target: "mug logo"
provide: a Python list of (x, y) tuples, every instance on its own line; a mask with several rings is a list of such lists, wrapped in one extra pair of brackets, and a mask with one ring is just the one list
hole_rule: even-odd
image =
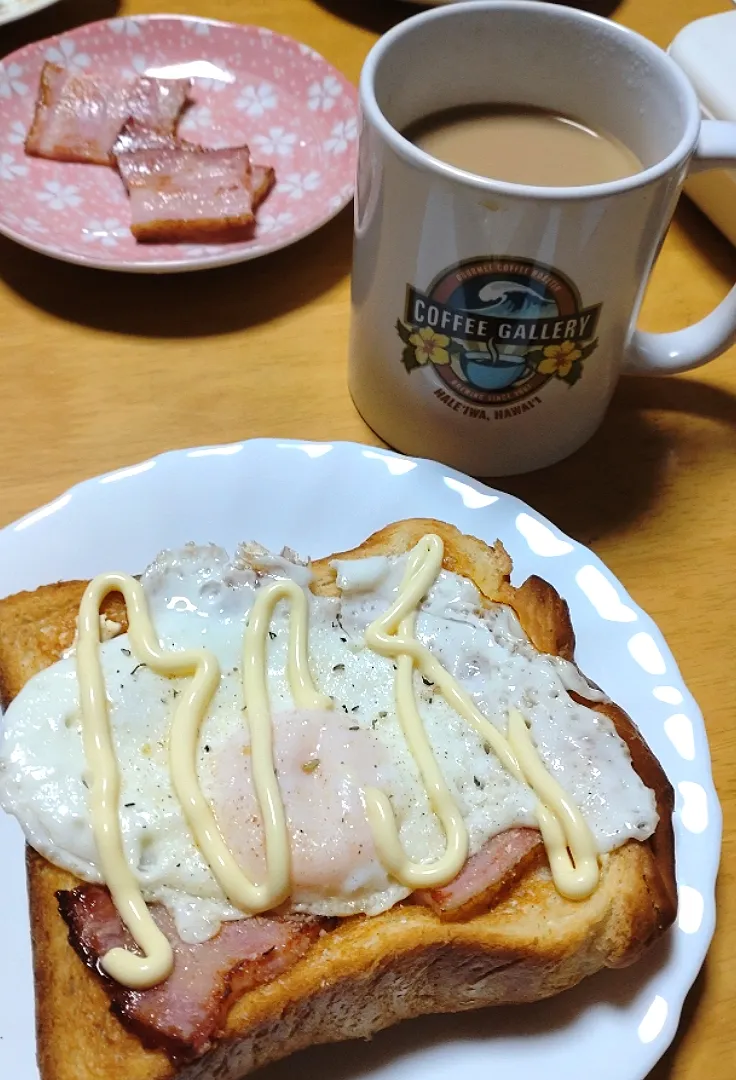
[(408, 373), (420, 367), (430, 365), (443, 384), (465, 401), (478, 405), (500, 406), (530, 398), (553, 378), (574, 386), (584, 373), (584, 364), (599, 344), (595, 335), (602, 304), (584, 307), (578, 289), (568, 277), (552, 267), (521, 258), (491, 256), (454, 265), (437, 276), (425, 293), (408, 284), (404, 320), (398, 320), (396, 327), (404, 347), (401, 359)]

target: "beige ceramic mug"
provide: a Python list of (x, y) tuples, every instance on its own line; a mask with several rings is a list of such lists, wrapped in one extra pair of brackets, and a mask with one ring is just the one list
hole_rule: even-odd
[[(599, 427), (621, 373), (669, 374), (694, 368), (722, 352), (736, 337), (736, 290), (705, 320), (675, 334), (652, 335), (635, 329), (646, 284), (688, 172), (736, 161), (736, 124), (701, 120), (697, 96), (679, 67), (654, 44), (621, 26), (585, 12), (526, 0), (484, 0), (433, 9), (401, 23), (378, 42), (366, 61), (359, 86), (362, 118), (356, 203), (349, 383), (354, 402), (367, 423), (389, 444), (406, 453), (436, 458), (465, 471), (486, 476), (518, 473), (551, 464), (578, 449)], [(540, 188), (484, 179), (434, 159), (403, 137), (401, 131), (418, 119), (448, 107), (496, 102), (542, 107), (577, 118), (622, 140), (643, 163), (643, 170), (627, 178), (586, 187)]]

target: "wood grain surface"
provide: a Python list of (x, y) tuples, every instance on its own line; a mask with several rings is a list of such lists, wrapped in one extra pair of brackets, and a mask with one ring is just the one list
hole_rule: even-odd
[[(352, 212), (346, 211), (324, 230), (290, 249), (242, 266), (189, 275), (154, 278), (97, 272), (53, 262), (0, 238), (0, 496), (0, 524), (5, 524), (86, 477), (177, 447), (263, 436), (378, 441), (357, 415), (345, 387)], [(705, 715), (725, 821), (724, 853), (718, 893), (719, 927), (707, 963), (686, 1004), (678, 1039), (648, 1080), (731, 1080), (736, 1074), (736, 966), (732, 958), (736, 935), (736, 685), (732, 676), (736, 569), (736, 348), (697, 373), (664, 380), (624, 380), (600, 433), (581, 452), (551, 469), (497, 484), (521, 497), (599, 554), (661, 627)], [(0, 30), (0, 57), (21, 45), (95, 18), (170, 10), (268, 26), (308, 42), (355, 81), (375, 36), (412, 12), (408, 4), (384, 0), (130, 0), (64, 0), (55, 7)], [(655, 330), (676, 329), (705, 315), (736, 280), (736, 252), (692, 205), (683, 200), (654, 273), (644, 306), (643, 327)], [(727, 0), (627, 0), (619, 6), (599, 0), (596, 7), (665, 46), (687, 21), (728, 8)]]

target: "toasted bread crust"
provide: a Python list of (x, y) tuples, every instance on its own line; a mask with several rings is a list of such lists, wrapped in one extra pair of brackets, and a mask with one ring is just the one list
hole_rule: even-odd
[[(109, 1002), (100, 981), (71, 950), (55, 897), (56, 890), (75, 887), (77, 879), (29, 851), (28, 873), (35, 970), (39, 1058), (42, 1080), (174, 1080), (238, 1080), (254, 1069), (313, 1044), (367, 1036), (402, 1019), (425, 1014), (539, 1000), (566, 989), (597, 970), (631, 963), (672, 923), (677, 909), (671, 817), (674, 794), (661, 768), (629, 717), (616, 705), (586, 703), (609, 716), (630, 748), (633, 765), (656, 795), (660, 818), (655, 836), (645, 844), (631, 841), (603, 860), (601, 882), (593, 896), (577, 903), (559, 897), (546, 867), (535, 867), (490, 911), (463, 922), (444, 922), (428, 909), (407, 903), (377, 917), (348, 919), (313, 946), (307, 956), (281, 978), (241, 997), (230, 1010), (224, 1035), (204, 1058), (177, 1070), (162, 1052), (147, 1050), (109, 1013)], [(541, 650), (572, 658), (574, 639), (567, 606), (546, 582), (534, 577), (517, 589), (510, 584), (511, 561), (500, 543), (491, 547), (440, 522), (424, 519), (397, 523), (377, 533), (340, 559), (406, 552), (427, 532), (439, 533), (445, 543), (444, 567), (472, 579), (487, 600), (512, 605), (534, 645)], [(54, 661), (70, 643), (84, 583), (73, 581), (0, 601), (0, 690), (7, 703), (33, 674)], [(314, 564), (316, 592), (335, 593), (335, 573), (326, 558)], [(112, 596), (105, 614), (125, 624), (120, 598)]]

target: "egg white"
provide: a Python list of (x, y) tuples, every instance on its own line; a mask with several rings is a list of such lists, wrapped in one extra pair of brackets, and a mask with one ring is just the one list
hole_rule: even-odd
[[(405, 557), (337, 563), (340, 598), (310, 597), (309, 659), (314, 681), (335, 703), (331, 711), (310, 715), (295, 710), (286, 674), (288, 609), (279, 603), (272, 620), (267, 665), (279, 781), (291, 829), (294, 871), (293, 908), (326, 915), (377, 914), (409, 893), (389, 876), (377, 857), (365, 816), (362, 793), (369, 783), (388, 793), (408, 856), (426, 862), (442, 853), (445, 838), (432, 812), (395, 712), (393, 663), (363, 645), (365, 627), (390, 605), (403, 573)], [(527, 716), (541, 757), (583, 812), (601, 852), (652, 834), (657, 820), (653, 796), (633, 770), (627, 749), (605, 717), (572, 701), (568, 687), (596, 696), (572, 665), (534, 650), (510, 609), (497, 605), (481, 611), (479, 594), (470, 582), (444, 571), (420, 607), (416, 633), (466, 689), (483, 713), (505, 731), (507, 710), (514, 705)], [(219, 659), (223, 677), (202, 728), (198, 750), (198, 776), (230, 846), (253, 877), (264, 871), (262, 836), (250, 776), (248, 727), (241, 678), (242, 635), (257, 587), (286, 574), (307, 585), (311, 572), (292, 558), (273, 556), (256, 547), (241, 548), (233, 561), (219, 547), (190, 547), (160, 555), (142, 577), (158, 635), (166, 648), (208, 647)], [(148, 901), (160, 901), (171, 911), (183, 940), (200, 941), (214, 934), (222, 920), (243, 917), (228, 902), (195, 845), (172, 788), (168, 762), (168, 731), (184, 680), (162, 678), (137, 662), (126, 634), (100, 645), (122, 787), (120, 813), (126, 856)], [(51, 861), (92, 882), (100, 879), (87, 799), (74, 653), (32, 678), (6, 713), (0, 755), (0, 804), (19, 819), (30, 844)], [(514, 825), (535, 825), (533, 794), (509, 774), (435, 689), (417, 673), (414, 688), (432, 748), (466, 822), (472, 853), (499, 832)]]

